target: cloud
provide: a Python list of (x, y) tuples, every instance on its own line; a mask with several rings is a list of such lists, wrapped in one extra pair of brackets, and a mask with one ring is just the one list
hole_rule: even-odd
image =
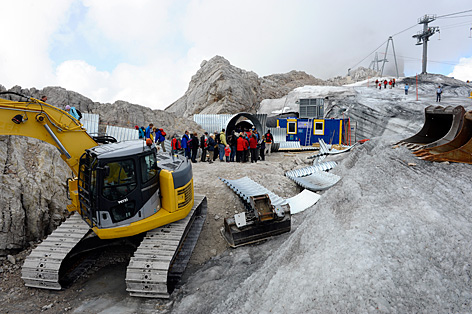
[(67, 17), (67, 13), (72, 1), (73, 0), (52, 0), (44, 1), (27, 0), (23, 1), (8, 1), (2, 4), (2, 16), (0, 19), (0, 29), (2, 29), (2, 48), (0, 54), (0, 77), (2, 81), (0, 83), (7, 86), (18, 85), (25, 87), (36, 87), (40, 88), (49, 83), (54, 81), (53, 70), (53, 62), (49, 57), (48, 52), (51, 36)]
[(460, 58), (459, 62), (456, 66), (455, 65), (453, 70), (448, 76), (465, 81), (470, 80), (468, 81), (472, 81), (472, 55), (471, 57), (465, 58)]
[[(7, 1), (2, 7), (4, 14), (0, 20), (3, 46), (0, 52), (0, 83), (8, 88), (17, 85), (40, 88), (56, 85), (79, 92), (95, 101), (106, 102), (124, 100), (162, 110), (183, 95), (202, 61), (219, 54), (238, 67), (264, 75), (300, 70), (321, 78), (343, 75), (389, 36), (413, 25), (424, 12), (424, 4), (403, 0), (395, 2), (380, 2), (373, 7), (369, 0), (347, 1), (325, 1), (297, 0), (289, 2), (284, 0), (235, 1), (201, 0), (171, 1), (135, 0), (47, 0), (41, 1), (26, 0), (22, 1)], [(455, 60), (471, 55), (470, 43), (452, 26), (442, 28), (440, 42), (434, 36), (429, 43), (428, 58), (428, 73), (450, 73)], [(418, 25), (410, 30), (394, 37), (397, 56), (405, 62), (406, 75), (421, 71), (421, 49), (411, 37), (422, 25)], [(430, 0), (428, 12), (444, 14), (465, 10), (470, 0), (457, 0), (453, 4), (439, 0)], [(458, 24), (455, 20), (438, 19), (433, 25)], [(359, 65), (368, 66), (374, 54)], [(389, 65), (393, 65), (393, 58), (389, 52)], [(384, 53), (385, 45), (378, 52)]]

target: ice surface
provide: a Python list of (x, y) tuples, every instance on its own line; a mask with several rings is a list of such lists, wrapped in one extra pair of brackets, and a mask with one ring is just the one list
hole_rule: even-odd
[[(423, 123), (424, 108), (433, 103), (435, 79), (431, 79), (420, 86), (422, 94), (418, 103), (413, 95), (405, 96), (402, 88), (382, 91), (366, 87), (306, 87), (295, 90), (283, 101), (274, 101), (281, 106), (296, 106), (293, 100), (300, 96), (331, 94), (329, 114), (346, 111), (363, 122), (358, 128), (373, 140), (353, 148), (332, 172), (344, 178), (325, 193), (317, 203), (303, 212), (292, 217), (292, 233), (282, 235), (264, 243), (232, 250), (214, 258), (195, 273), (175, 295), (173, 313), (458, 313), (472, 313), (472, 165), (456, 163), (433, 163), (419, 160), (404, 147), (393, 149), (392, 144), (415, 133)], [(472, 90), (461, 85), (454, 89), (454, 81), (445, 78), (442, 82), (450, 87), (442, 105), (463, 104), (470, 111), (472, 102), (461, 95)], [(268, 100), (263, 109), (273, 111)]]
[[(472, 207), (471, 165), (431, 163), (418, 160), (405, 148), (391, 149), (391, 139), (377, 139), (357, 147), (333, 171), (344, 179), (325, 193), (315, 206), (294, 217), (299, 224), (289, 236), (276, 238), (261, 245), (234, 250), (213, 260), (195, 274), (180, 292), (174, 309), (175, 313), (286, 313), (379, 312), (466, 312), (471, 310)], [(407, 166), (412, 161), (418, 166)]]

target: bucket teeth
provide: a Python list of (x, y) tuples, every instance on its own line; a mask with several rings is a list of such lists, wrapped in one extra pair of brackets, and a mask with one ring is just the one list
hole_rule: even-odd
[[(425, 109), (425, 123), (421, 130), (415, 135), (407, 139), (400, 141), (399, 144), (407, 143), (405, 146), (412, 150), (415, 155), (421, 160), (441, 162), (460, 162), (472, 164), (472, 111), (466, 112), (462, 106), (453, 107), (435, 107), (431, 106)], [(428, 142), (422, 145), (418, 144), (419, 141)], [(442, 137), (439, 136), (444, 133)]]

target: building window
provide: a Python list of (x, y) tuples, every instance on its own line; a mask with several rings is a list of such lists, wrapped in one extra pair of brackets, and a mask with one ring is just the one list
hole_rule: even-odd
[(297, 122), (295, 121), (287, 121), (287, 134), (297, 134), (297, 125), (296, 127)]
[(322, 120), (320, 121), (314, 121), (314, 135), (324, 135), (324, 121)]

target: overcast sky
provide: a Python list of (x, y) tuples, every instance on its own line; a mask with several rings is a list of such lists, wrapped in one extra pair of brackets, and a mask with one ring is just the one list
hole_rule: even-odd
[[(218, 55), (225, 57), (234, 66), (256, 73), (260, 76), (299, 70), (323, 79), (347, 74), (347, 69), (359, 65), (368, 67), (375, 54), (366, 57), (390, 37), (412, 26), (409, 30), (393, 37), (397, 56), (407, 76), (421, 72), (422, 46), (415, 45), (416, 39), (411, 37), (423, 28), (416, 21), (425, 14), (445, 15), (472, 9), (471, 0), (388, 1), (262, 0), (190, 0), (186, 1), (152, 0), (22, 0), (18, 1), (2, 1), (0, 65), (0, 84), (10, 88), (16, 85), (41, 89), (47, 86), (60, 86), (80, 93), (94, 101), (107, 102), (123, 100), (157, 109), (164, 109), (184, 94), (191, 79), (203, 61)], [(428, 72), (449, 75), (465, 80), (472, 79), (472, 11), (466, 13), (439, 18), (429, 25), (440, 27), (440, 34), (435, 34), (428, 43)], [(383, 58), (386, 46), (379, 47), (379, 58)], [(392, 49), (388, 50), (387, 59), (393, 64)]]

